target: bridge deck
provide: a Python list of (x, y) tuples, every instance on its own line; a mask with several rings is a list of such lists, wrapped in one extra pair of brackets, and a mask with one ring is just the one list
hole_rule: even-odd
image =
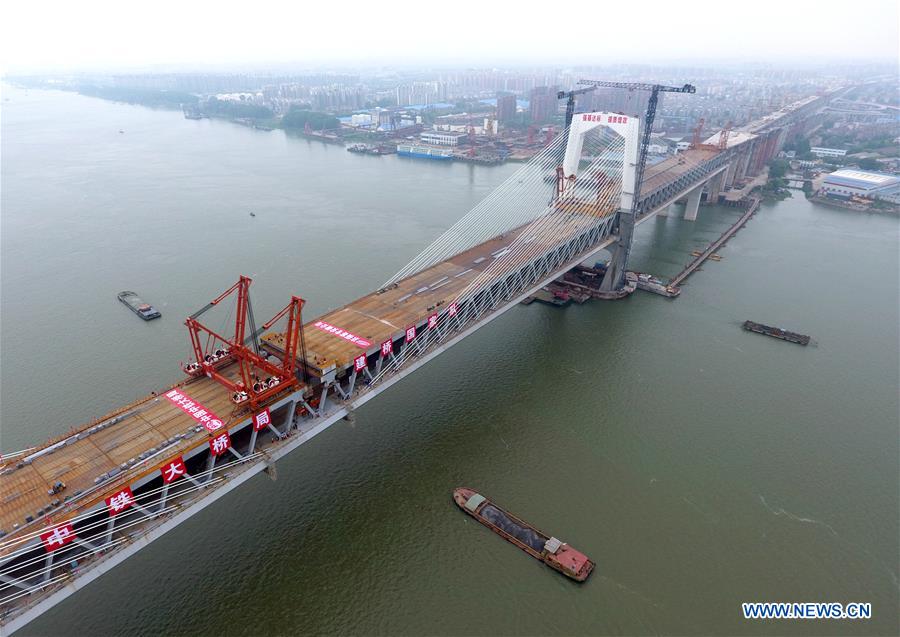
[[(93, 488), (95, 478), (115, 469), (149, 449), (157, 448), (177, 434), (191, 433), (166, 449), (165, 455), (133, 467), (107, 481), (91, 495), (78, 502), (77, 509), (85, 510), (116, 490), (120, 483), (131, 483), (149, 473), (156, 472), (161, 461), (193, 447), (206, 444), (206, 431), (193, 432), (197, 422), (164, 397), (151, 395), (133, 405), (121, 420), (33, 459), (31, 463), (0, 478), (0, 529), (12, 534), (15, 523), (22, 529), (26, 524), (26, 515), (35, 518), (34, 526), (43, 526), (37, 511), (48, 508), (53, 500), (62, 499)], [(229, 392), (221, 385), (204, 376), (185, 385), (185, 392), (228, 425), (234, 406), (231, 402)], [(57, 480), (65, 483), (67, 489), (56, 495), (49, 495), (48, 491)], [(48, 514), (57, 522), (73, 515), (75, 511), (57, 511)]]
[(698, 165), (715, 157), (719, 151), (710, 149), (689, 149), (677, 155), (647, 167), (641, 189), (641, 195), (651, 193), (660, 187), (674, 181), (684, 173)]
[[(384, 292), (374, 292), (333, 311), (304, 326), (308, 357), (318, 368), (333, 363), (340, 369), (351, 364), (354, 358), (363, 353), (377, 352), (381, 343), (404, 332), (407, 327), (414, 325), (423, 326), (430, 314), (443, 309), (481, 273), (495, 261), (494, 255), (511, 244), (529, 226), (524, 226), (476, 246), (401, 281)], [(596, 215), (558, 212), (554, 215), (568, 215), (569, 220), (564, 227), (548, 224), (546, 230), (537, 232), (531, 244), (538, 253), (549, 250), (563, 239), (568, 231), (573, 234), (598, 220)], [(343, 337), (316, 328), (318, 319), (371, 342), (370, 346), (363, 348)], [(262, 339), (278, 347), (284, 341), (281, 333), (266, 334)]]

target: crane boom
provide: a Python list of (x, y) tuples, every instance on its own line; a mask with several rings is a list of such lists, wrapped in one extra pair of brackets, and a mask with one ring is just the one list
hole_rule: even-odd
[(592, 90), (599, 88), (617, 88), (632, 91), (641, 90), (650, 92), (647, 109), (643, 124), (644, 128), (641, 138), (635, 178), (635, 194), (630, 211), (622, 211), (619, 217), (619, 246), (611, 261), (601, 289), (608, 290), (621, 288), (625, 273), (624, 269), (631, 246), (634, 224), (640, 202), (640, 195), (651, 133), (657, 107), (660, 92), (683, 93), (696, 93), (696, 88), (689, 83), (679, 87), (656, 84), (580, 79), (577, 84)]
[[(658, 102), (658, 96), (659, 92), (684, 93), (692, 94), (696, 92), (695, 86), (688, 84), (679, 87), (657, 84), (595, 80), (579, 79), (578, 84), (592, 89), (601, 88), (618, 88), (632, 91), (637, 90), (650, 91), (650, 96), (644, 123), (644, 129), (641, 141), (636, 179), (636, 194), (640, 192), (652, 128)], [(639, 197), (635, 197), (633, 205), (638, 206)]]
[(577, 95), (587, 93), (595, 90), (598, 87), (592, 86), (566, 91), (560, 91), (556, 94), (558, 99), (568, 98), (567, 103), (565, 121), (566, 129), (570, 126), (574, 115), (575, 103), (575, 98)]

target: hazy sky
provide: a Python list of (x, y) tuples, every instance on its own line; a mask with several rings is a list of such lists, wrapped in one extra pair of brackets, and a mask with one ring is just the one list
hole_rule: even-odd
[(845, 59), (898, 59), (898, 0), (809, 1), (805, 0), (676, 0), (642, 2), (499, 0), (376, 0), (229, 2), (225, 0), (154, 0), (148, 3), (123, 0), (4, 0), (0, 14), (0, 72), (17, 72), (44, 69), (121, 69), (156, 66), (257, 65), (280, 63), (315, 64), (432, 63), (454, 64), (547, 63), (567, 65), (623, 61), (660, 62), (690, 60), (725, 61), (805, 61)]

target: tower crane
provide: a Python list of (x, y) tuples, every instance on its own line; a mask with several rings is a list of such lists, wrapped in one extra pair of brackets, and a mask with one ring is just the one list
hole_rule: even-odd
[(679, 87), (656, 84), (581, 79), (578, 83), (589, 90), (600, 88), (618, 88), (630, 91), (641, 90), (650, 92), (646, 113), (644, 119), (635, 178), (635, 193), (631, 211), (621, 211), (619, 218), (619, 239), (601, 288), (605, 290), (619, 289), (624, 281), (626, 263), (631, 246), (635, 219), (638, 209), (651, 133), (660, 93), (666, 92), (694, 94), (697, 89), (689, 83)]
[[(696, 92), (696, 87), (688, 83), (680, 87), (656, 84), (590, 80), (582, 79), (577, 83), (592, 89), (601, 88), (619, 88), (631, 91), (640, 90), (650, 92), (647, 108), (644, 120), (644, 128), (641, 140), (638, 165), (636, 175), (635, 193), (640, 193), (648, 148), (654, 119), (658, 104), (659, 93), (663, 92), (692, 94)], [(637, 195), (634, 199), (634, 207), (632, 211), (634, 213), (639, 202)]]
[(566, 91), (559, 91), (556, 98), (560, 99), (567, 98), (567, 102), (565, 120), (565, 125), (567, 129), (570, 125), (574, 116), (575, 102), (575, 97), (578, 95), (594, 91), (598, 87), (592, 86)]

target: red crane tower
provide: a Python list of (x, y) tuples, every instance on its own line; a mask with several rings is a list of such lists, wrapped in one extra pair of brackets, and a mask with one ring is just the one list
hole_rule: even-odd
[(692, 149), (698, 149), (701, 145), (701, 140), (700, 142), (702, 132), (705, 122), (705, 118), (700, 118), (697, 125), (693, 130), (692, 141), (690, 147)]
[[(185, 372), (193, 376), (206, 375), (229, 389), (236, 404), (247, 403), (254, 408), (273, 395), (301, 385), (296, 375), (298, 347), (302, 357), (304, 376), (306, 355), (301, 312), (305, 301), (293, 295), (289, 304), (258, 329), (255, 325), (249, 294), (250, 278), (242, 275), (239, 281), (203, 308), (186, 319), (195, 361), (182, 366)], [(208, 310), (218, 305), (232, 294), (236, 294), (236, 312), (233, 335), (229, 338), (216, 332), (199, 322), (198, 318)], [(259, 352), (257, 336), (286, 316), (287, 322), (280, 364), (270, 362), (267, 355)], [(236, 381), (220, 372), (231, 361), (238, 362), (239, 376)]]
[(733, 126), (733, 123), (729, 121), (721, 132), (719, 137), (718, 148), (720, 150), (727, 150), (727, 144), (730, 132)]

